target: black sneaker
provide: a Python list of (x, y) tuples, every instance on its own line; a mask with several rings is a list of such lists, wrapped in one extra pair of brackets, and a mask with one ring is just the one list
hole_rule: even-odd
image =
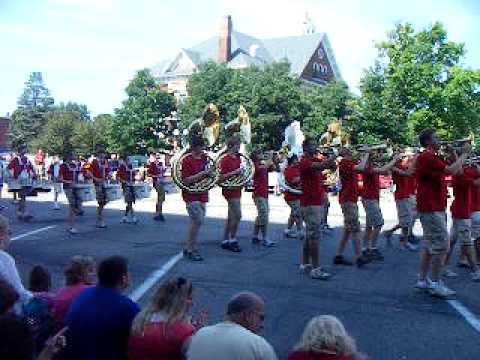
[(187, 259), (193, 261), (201, 261), (205, 260), (203, 258), (198, 251), (199, 250), (194, 250), (190, 251), (185, 249), (183, 251), (183, 256)]
[(258, 244), (260, 243), (260, 239), (257, 237), (252, 237), (252, 241), (251, 239), (252, 244)]
[(358, 268), (362, 267), (367, 264), (370, 263), (370, 259), (362, 255), (356, 260), (356, 265)]
[(240, 247), (239, 246), (238, 242), (229, 242), (227, 243), (222, 243), (221, 245), (222, 249), (228, 250), (234, 252), (240, 252), (242, 251)]
[(157, 215), (152, 218), (156, 221), (159, 221), (164, 222), (165, 220), (164, 216), (161, 214), (159, 215)]
[(353, 263), (343, 257), (343, 255), (337, 255), (339, 256), (335, 256), (333, 262), (334, 265), (339, 265), (352, 266), (353, 264)]
[(371, 249), (369, 253), (369, 257), (374, 261), (383, 261), (384, 259), (384, 257), (378, 249)]

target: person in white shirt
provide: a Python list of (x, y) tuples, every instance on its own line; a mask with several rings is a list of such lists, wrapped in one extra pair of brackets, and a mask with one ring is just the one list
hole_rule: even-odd
[(187, 352), (187, 360), (206, 360), (217, 359), (240, 360), (277, 360), (276, 355), (271, 345), (262, 337), (257, 334), (262, 331), (265, 317), (265, 305), (263, 300), (256, 294), (249, 292), (241, 292), (233, 297), (228, 304), (227, 309), (226, 320), (215, 325), (202, 328), (192, 337)]
[(9, 233), (9, 224), (8, 219), (1, 215), (0, 216), (0, 277), (12, 286), (19, 295), (19, 299), (15, 307), (16, 311), (19, 311), (22, 304), (29, 300), (33, 295), (29, 291), (24, 288), (16, 266), (15, 261), (11, 255), (6, 252), (10, 242)]

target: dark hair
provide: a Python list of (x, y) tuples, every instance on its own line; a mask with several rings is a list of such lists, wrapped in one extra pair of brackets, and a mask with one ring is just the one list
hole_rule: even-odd
[(0, 317), (0, 359), (23, 360), (30, 360), (34, 358), (35, 344), (32, 332), (27, 323), (21, 318), (13, 314), (7, 314)]
[(189, 140), (190, 144), (191, 147), (204, 146), (205, 144), (205, 140), (201, 137), (192, 136)]
[(11, 309), (18, 300), (19, 299), (19, 295), (11, 285), (1, 278), (0, 279), (0, 315), (2, 315), (6, 313), (9, 309)]
[(252, 310), (262, 300), (256, 294), (249, 292), (240, 292), (231, 299), (227, 305), (227, 315), (229, 316), (241, 314), (241, 313)]
[(420, 144), (422, 147), (426, 147), (430, 144), (433, 134), (435, 134), (435, 130), (430, 128), (429, 128), (421, 131), (419, 135), (419, 140)]
[(35, 265), (32, 269), (30, 273), (29, 282), (29, 290), (33, 292), (48, 292), (51, 287), (51, 276), (49, 272), (46, 268), (41, 265)]
[(288, 160), (288, 165), (292, 165), (298, 158), (296, 154), (292, 154), (288, 159), (287, 162)]
[(86, 280), (88, 270), (94, 266), (94, 261), (92, 257), (86, 256), (77, 256), (79, 255), (73, 257), (70, 263), (64, 272), (66, 285), (69, 286), (76, 285), (81, 283)]
[(307, 145), (305, 144), (312, 143), (317, 143), (317, 140), (315, 138), (311, 137), (305, 137), (305, 138), (302, 145), (304, 147)]
[(128, 275), (128, 264), (127, 259), (121, 256), (112, 256), (101, 261), (98, 267), (97, 273), (99, 285), (104, 287), (113, 288), (117, 286), (120, 282), (124, 276)]

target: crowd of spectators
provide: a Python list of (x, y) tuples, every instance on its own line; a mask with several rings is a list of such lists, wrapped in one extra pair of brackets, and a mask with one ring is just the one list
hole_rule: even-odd
[[(266, 307), (264, 300), (255, 293), (243, 291), (233, 296), (227, 303), (224, 321), (209, 326), (206, 313), (201, 312), (193, 319), (190, 314), (193, 302), (193, 285), (190, 280), (180, 277), (164, 281), (160, 284), (143, 309), (123, 294), (129, 285), (128, 264), (126, 259), (120, 256), (112, 256), (101, 261), (95, 269), (94, 258), (75, 255), (65, 269), (65, 286), (52, 292), (50, 272), (42, 266), (34, 266), (31, 271), (27, 290), (23, 287), (14, 260), (6, 251), (9, 241), (7, 221), (0, 216), (0, 359), (19, 360), (77, 359), (174, 360), (178, 359), (201, 360), (223, 359), (234, 360), (275, 360), (277, 356), (274, 349), (261, 334), (264, 326)], [(341, 322), (333, 316), (323, 315), (314, 318), (308, 323), (300, 340), (288, 356), (288, 360), (352, 360), (365, 358), (356, 351), (355, 342), (346, 331)]]

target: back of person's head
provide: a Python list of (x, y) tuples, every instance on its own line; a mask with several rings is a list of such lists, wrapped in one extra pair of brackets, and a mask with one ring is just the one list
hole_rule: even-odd
[(49, 271), (44, 266), (40, 265), (35, 265), (32, 269), (30, 273), (29, 280), (29, 290), (33, 292), (46, 292), (50, 291), (51, 287), (51, 276)]
[(419, 135), (419, 140), (420, 144), (422, 147), (426, 147), (430, 144), (432, 140), (432, 136), (435, 134), (435, 130), (430, 128), (429, 128), (421, 131)]
[(300, 341), (296, 347), (297, 350), (316, 352), (333, 352), (338, 355), (349, 356), (356, 355), (356, 347), (355, 342), (352, 337), (348, 334), (343, 325), (336, 317), (329, 315), (321, 315), (311, 319), (307, 325), (303, 333)]
[(235, 146), (240, 145), (240, 137), (236, 134), (229, 137), (226, 142), (227, 148), (230, 149), (234, 147)]
[(252, 292), (240, 292), (232, 297), (227, 306), (227, 311), (226, 315), (229, 320), (238, 324), (255, 333), (259, 333), (263, 329), (263, 325), (265, 316), (264, 311), (264, 301), (256, 294)]
[(93, 258), (89, 256), (82, 256), (78, 255), (73, 257), (64, 272), (65, 278), (65, 282), (67, 286), (71, 286), (80, 284), (93, 285), (94, 281), (94, 268), (95, 264)]
[(33, 335), (27, 323), (21, 318), (13, 314), (8, 314), (0, 316), (0, 359), (4, 360), (31, 360), (34, 358), (35, 346)]
[(101, 261), (98, 267), (97, 273), (98, 279), (98, 284), (103, 287), (111, 288), (115, 288), (122, 285), (126, 282), (128, 275), (128, 262), (124, 257), (120, 256), (112, 256)]
[(153, 314), (158, 314), (162, 315), (166, 323), (170, 324), (175, 322), (184, 320), (186, 317), (191, 305), (193, 288), (191, 281), (188, 280), (182, 277), (178, 277), (164, 282), (159, 286), (149, 303), (137, 316), (133, 322), (132, 331), (137, 334), (143, 334), (144, 327), (151, 319)]
[(9, 221), (5, 216), (1, 215), (0, 216), (0, 250), (5, 250), (8, 248), (9, 242)]
[(13, 309), (14, 304), (18, 301), (19, 297), (18, 293), (15, 290), (10, 284), (0, 277), (0, 315), (3, 315), (9, 312)]
[(288, 165), (293, 165), (298, 159), (297, 155), (293, 154), (289, 156), (287, 162), (288, 160)]

